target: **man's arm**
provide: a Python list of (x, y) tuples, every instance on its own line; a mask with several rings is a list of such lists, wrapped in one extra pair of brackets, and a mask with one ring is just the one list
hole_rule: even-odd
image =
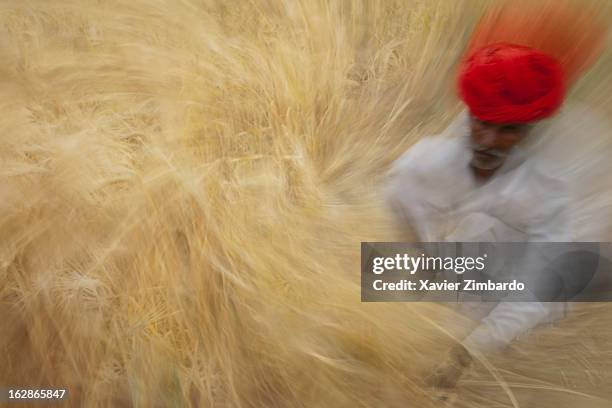
[(388, 174), (387, 182), (383, 190), (383, 197), (386, 205), (390, 212), (393, 223), (404, 241), (417, 241), (421, 242), (436, 241), (438, 228), (441, 221), (441, 217), (438, 210), (430, 203), (430, 198), (435, 188), (430, 179), (435, 172), (432, 168), (432, 160), (436, 158), (436, 147), (440, 146), (441, 140), (439, 136), (423, 138), (415, 144), (394, 162)]
[(526, 296), (525, 302), (518, 299), (506, 299), (493, 308), (489, 314), (481, 319), (477, 327), (459, 344), (450, 353), (446, 360), (436, 372), (431, 383), (438, 387), (453, 387), (460, 377), (464, 369), (470, 365), (472, 356), (476, 357), (493, 352), (501, 351), (519, 336), (540, 324), (550, 319), (552, 314), (563, 304), (549, 302), (555, 295), (559, 287), (558, 274), (543, 270), (562, 254), (552, 254), (548, 252), (541, 252), (542, 247), (536, 243), (571, 241), (571, 228), (567, 216), (568, 208), (566, 194), (555, 186), (557, 192), (549, 194), (550, 200), (546, 203), (534, 203), (530, 205), (540, 205), (528, 232), (527, 250), (518, 269), (521, 279), (532, 280), (526, 285), (534, 291)]
[(542, 243), (561, 243), (571, 241), (571, 228), (567, 215), (568, 202), (565, 194), (561, 191), (557, 191), (547, 204), (546, 215), (530, 226), (526, 250), (517, 268), (514, 272), (514, 276), (525, 283), (529, 292), (522, 296), (523, 301), (515, 296), (501, 301), (481, 322), (469, 336), (463, 341), (463, 345), (469, 350), (477, 353), (487, 353), (501, 350), (520, 335), (549, 319), (552, 313), (558, 309), (559, 305), (553, 302), (561, 289), (559, 280), (561, 276), (548, 269), (559, 256), (564, 255), (558, 250), (564, 250), (564, 246), (542, 246)]

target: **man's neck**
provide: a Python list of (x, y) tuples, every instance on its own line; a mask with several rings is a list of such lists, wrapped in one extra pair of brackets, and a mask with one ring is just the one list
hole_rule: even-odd
[(496, 170), (496, 169), (487, 170), (474, 167), (474, 166), (470, 165), (470, 167), (477, 182), (483, 183), (487, 181), (492, 177)]

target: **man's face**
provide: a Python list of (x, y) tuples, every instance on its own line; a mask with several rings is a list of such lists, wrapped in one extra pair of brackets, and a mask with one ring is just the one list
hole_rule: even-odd
[(498, 169), (505, 161), (512, 148), (522, 140), (523, 140), (530, 130), (531, 126), (527, 124), (493, 124), (482, 121), (471, 115), (470, 118), (470, 135), (472, 151), (472, 159), (470, 164), (476, 169), (490, 171)]

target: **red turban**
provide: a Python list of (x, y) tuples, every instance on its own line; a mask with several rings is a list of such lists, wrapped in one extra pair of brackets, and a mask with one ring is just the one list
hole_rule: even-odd
[(485, 46), (473, 52), (461, 65), (458, 83), (460, 96), (469, 108), (472, 114), (484, 121), (494, 123), (527, 123), (545, 118), (555, 113), (562, 103), (565, 95), (566, 83), (562, 67), (554, 57), (526, 46), (504, 43), (498, 43)]
[(561, 104), (566, 91), (599, 56), (605, 44), (609, 28), (601, 18), (601, 8), (594, 3), (571, 0), (507, 0), (498, 2), (485, 13), (474, 29), (459, 71), (459, 93), (474, 115), (485, 121), (497, 123), (524, 123), (542, 119), (554, 113)]

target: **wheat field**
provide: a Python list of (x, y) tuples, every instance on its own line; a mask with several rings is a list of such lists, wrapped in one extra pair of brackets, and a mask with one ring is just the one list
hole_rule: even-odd
[[(491, 2), (467, 1), (173, 0), (4, 0), (0, 2), (0, 310), (0, 386), (68, 388), (67, 406), (106, 407), (442, 407), (609, 407), (612, 403), (612, 314), (607, 304), (587, 305), (555, 327), (538, 330), (503, 353), (480, 362), (445, 403), (424, 380), (455, 340), (443, 322), (461, 320), (441, 305), (422, 303), (360, 303), (360, 242), (399, 240), (377, 193), (390, 163), (418, 138), (441, 130), (462, 107), (454, 94), (454, 70), (476, 21)], [(570, 95), (609, 109), (611, 53), (607, 44), (603, 55)]]

